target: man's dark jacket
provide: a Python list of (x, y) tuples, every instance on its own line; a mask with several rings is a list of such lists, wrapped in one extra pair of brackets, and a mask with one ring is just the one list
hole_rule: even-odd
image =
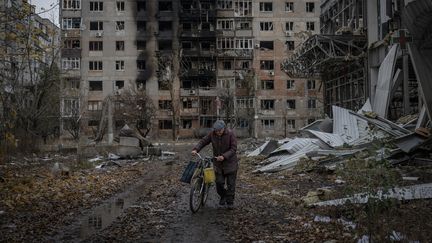
[(204, 147), (210, 143), (212, 143), (214, 157), (222, 155), (225, 159), (222, 161), (215, 161), (214, 163), (216, 172), (219, 173), (228, 174), (237, 171), (238, 167), (238, 162), (236, 154), (237, 148), (237, 141), (235, 136), (233, 132), (229, 129), (225, 129), (223, 134), (219, 137), (212, 131), (201, 140), (193, 149), (198, 152)]

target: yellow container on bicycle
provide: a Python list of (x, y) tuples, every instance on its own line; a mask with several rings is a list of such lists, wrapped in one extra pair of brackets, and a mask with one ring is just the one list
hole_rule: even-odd
[(204, 182), (207, 184), (215, 182), (215, 173), (213, 167), (207, 167), (209, 168), (204, 168)]

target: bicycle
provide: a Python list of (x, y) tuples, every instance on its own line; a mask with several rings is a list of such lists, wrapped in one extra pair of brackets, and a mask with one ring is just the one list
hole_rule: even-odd
[(190, 209), (192, 213), (196, 213), (201, 207), (205, 205), (208, 197), (208, 193), (213, 183), (206, 183), (204, 169), (212, 167), (212, 163), (215, 158), (209, 157), (204, 158), (197, 152), (199, 159), (197, 167), (192, 177), (191, 182), (190, 198), (189, 203)]

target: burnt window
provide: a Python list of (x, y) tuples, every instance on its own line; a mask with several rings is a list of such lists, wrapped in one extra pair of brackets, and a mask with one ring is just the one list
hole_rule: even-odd
[(210, 50), (210, 46), (211, 46), (210, 42), (201, 42), (201, 49), (204, 50)]
[(116, 80), (115, 83), (115, 87), (118, 91), (118, 89), (122, 89), (124, 86), (124, 80)]
[(161, 40), (158, 42), (159, 48), (160, 51), (168, 50), (172, 50), (172, 41), (168, 40)]
[(137, 69), (140, 70), (145, 70), (146, 68), (146, 61), (144, 60), (137, 60)]
[(260, 69), (263, 70), (274, 70), (274, 61), (272, 60), (262, 60), (260, 65)]
[(159, 129), (164, 130), (172, 129), (172, 120), (159, 120)]
[(273, 41), (260, 41), (260, 48), (269, 50), (273, 50), (274, 49), (274, 45)]
[(147, 27), (146, 29), (146, 21), (137, 21), (137, 31), (146, 31)]
[(116, 41), (116, 51), (124, 51), (125, 47), (125, 45), (124, 41)]
[(146, 85), (146, 80), (141, 79), (137, 79), (136, 81), (136, 85), (138, 90), (145, 90), (145, 85), (146, 87), (145, 83)]
[(172, 30), (172, 21), (159, 21), (159, 31), (168, 31)]
[(274, 80), (261, 80), (261, 85), (263, 90), (273, 90), (274, 88)]
[(137, 50), (146, 50), (146, 41), (142, 40), (138, 40), (136, 43), (137, 47)]
[(210, 25), (211, 24), (207, 22), (203, 22), (201, 25), (201, 29), (204, 30), (205, 30), (209, 31), (211, 27)]
[(182, 26), (183, 30), (188, 30), (188, 31), (192, 29), (192, 23), (182, 23)]
[(294, 41), (286, 41), (287, 50), (294, 50), (295, 48), (295, 46)]
[(159, 100), (159, 109), (166, 110), (171, 110), (172, 106), (172, 101), (170, 100)]
[(231, 70), (232, 68), (232, 62), (230, 61), (223, 61), (223, 69), (226, 70)]
[(188, 50), (188, 49), (192, 49), (192, 42), (186, 41), (187, 42), (182, 42), (182, 48)]
[(143, 11), (147, 10), (146, 9), (146, 1), (137, 1), (137, 10), (138, 12)]
[(159, 11), (172, 11), (173, 9), (172, 2), (170, 1), (160, 1), (159, 4)]
[(101, 81), (89, 81), (89, 91), (102, 91), (103, 89), (103, 82)]
[(287, 109), (296, 109), (296, 100), (294, 99), (288, 99), (287, 102)]

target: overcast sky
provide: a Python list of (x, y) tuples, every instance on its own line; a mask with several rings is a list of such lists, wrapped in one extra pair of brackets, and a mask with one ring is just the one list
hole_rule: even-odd
[[(58, 0), (30, 0), (29, 1), (32, 5), (36, 5), (36, 13), (40, 13), (41, 17), (50, 19), (52, 21), (57, 25), (59, 25), (59, 20), (58, 22), (59, 14)], [(48, 11), (46, 11), (50, 9), (52, 10)]]

